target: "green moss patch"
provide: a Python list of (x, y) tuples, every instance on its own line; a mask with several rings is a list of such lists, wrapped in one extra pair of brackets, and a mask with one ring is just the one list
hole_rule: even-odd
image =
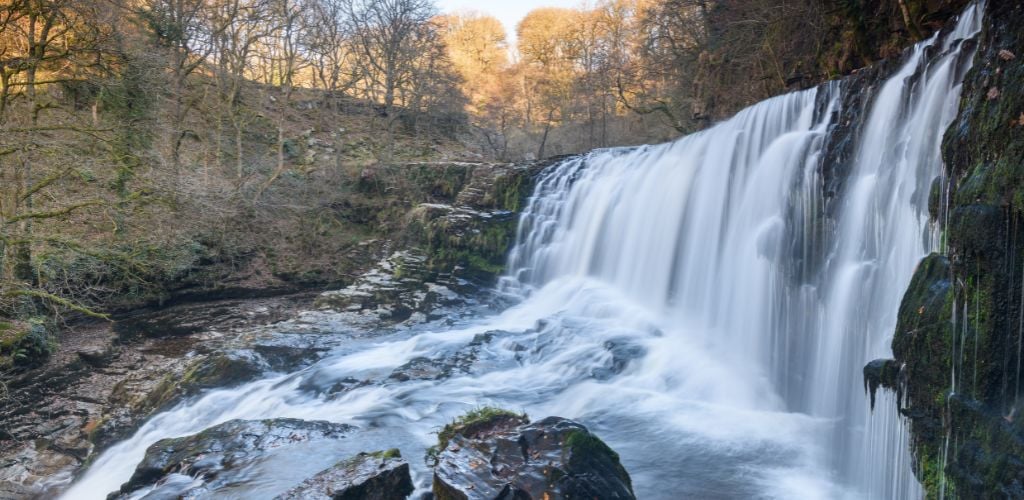
[(473, 410), (454, 420), (438, 432), (438, 449), (442, 450), (446, 448), (453, 437), (458, 434), (471, 435), (478, 431), (489, 427), (496, 422), (503, 420), (513, 421), (519, 426), (530, 422), (526, 413), (518, 413), (495, 407), (484, 406)]
[(28, 321), (7, 320), (0, 322), (0, 370), (15, 370), (33, 368), (41, 365), (51, 354), (53, 346), (46, 324), (42, 319), (32, 319)]

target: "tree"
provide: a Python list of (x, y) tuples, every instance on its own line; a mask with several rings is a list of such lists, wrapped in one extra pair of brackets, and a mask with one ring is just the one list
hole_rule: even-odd
[[(212, 32), (210, 19), (212, 11), (204, 0), (143, 0), (139, 14), (158, 43), (166, 51), (167, 65), (171, 72), (171, 94), (172, 106), (168, 139), (173, 174), (177, 180), (181, 174), (181, 144), (190, 132), (184, 125), (187, 115), (195, 102), (187, 91), (188, 77), (205, 63), (216, 46), (215, 41), (219, 34)], [(224, 29), (228, 25), (223, 25), (219, 28)]]
[(505, 30), (499, 19), (473, 12), (443, 16), (438, 20), (452, 64), (464, 81), (464, 91), (470, 102), (470, 112), (479, 115), (488, 101), (494, 98), (497, 93), (502, 74), (509, 66), (509, 58)]
[[(112, 32), (102, 21), (103, 7), (90, 1), (50, 0), (22, 0), (5, 4), (0, 12), (0, 82), (0, 253), (0, 307), (6, 299), (21, 297), (39, 298), (86, 312), (84, 308), (39, 286), (34, 264), (34, 251), (40, 247), (57, 245), (75, 249), (75, 244), (35, 230), (34, 222), (56, 223), (88, 209), (107, 205), (107, 200), (95, 198), (58, 198), (49, 193), (59, 186), (75, 182), (74, 175), (83, 162), (75, 160), (84, 139), (103, 149), (108, 139), (103, 130), (63, 117), (47, 121), (46, 111), (60, 108), (57, 89), (71, 90), (90, 76), (105, 71), (111, 57), (102, 50), (104, 41)], [(10, 113), (15, 104), (20, 113)]]
[(462, 89), (468, 101), (467, 110), (473, 125), (483, 136), (487, 147), (497, 159), (505, 159), (508, 147), (507, 132), (514, 123), (518, 96), (515, 73), (510, 64), (505, 30), (500, 21), (492, 17), (473, 12), (444, 15), (438, 21), (452, 64), (462, 80)]
[(361, 77), (355, 62), (358, 48), (353, 42), (352, 24), (346, 17), (346, 0), (314, 0), (308, 11), (308, 17), (305, 23), (307, 30), (302, 40), (305, 52), (309, 55), (311, 65), (313, 69), (313, 85), (328, 91), (327, 95), (332, 96), (349, 91), (356, 85)]
[[(249, 121), (249, 116), (240, 104), (240, 94), (250, 72), (252, 59), (259, 43), (270, 32), (267, 0), (222, 0), (212, 5), (213, 11), (211, 17), (216, 35), (213, 39), (216, 68), (215, 76), (218, 88), (222, 112), (217, 119), (218, 125), (222, 120), (225, 115), (232, 126), (234, 139), (235, 174), (240, 184), (243, 177), (244, 169), (243, 133)], [(221, 136), (219, 125), (216, 134), (218, 143)], [(222, 148), (218, 146), (217, 154), (220, 159)]]
[(639, 12), (639, 28), (638, 53), (617, 79), (616, 87), (621, 103), (635, 112), (642, 114), (656, 114), (662, 116), (670, 127), (680, 132), (690, 132), (706, 119), (700, 87), (702, 57), (707, 58), (707, 2), (703, 0), (660, 0)]
[[(576, 71), (575, 65), (581, 49), (577, 35), (579, 11), (559, 8), (542, 8), (531, 11), (517, 26), (518, 48), (521, 58), (522, 72), (528, 98), (525, 119), (527, 124), (538, 122), (543, 124), (542, 134), (538, 145), (537, 158), (543, 158), (551, 129), (560, 121), (564, 122), (570, 118), (569, 108)], [(533, 118), (535, 112), (539, 118)]]
[(290, 106), (291, 100), (296, 84), (296, 77), (307, 63), (303, 57), (301, 40), (305, 29), (303, 13), (304, 7), (300, 0), (270, 0), (270, 7), (274, 21), (274, 28), (269, 37), (269, 66), (268, 81), (274, 85), (278, 91), (278, 109), (276, 114), (277, 130), (277, 165), (268, 178), (264, 181), (255, 194), (254, 200), (258, 201), (263, 192), (286, 171), (285, 150), (285, 130), (286, 112)]
[(422, 31), (435, 14), (435, 8), (430, 0), (348, 0), (345, 13), (352, 24), (352, 33), (360, 52), (359, 61), (371, 92), (378, 93), (387, 132), (385, 159), (393, 156), (395, 127), (398, 118), (397, 107), (400, 90), (409, 85), (416, 74), (417, 61), (421, 54)]

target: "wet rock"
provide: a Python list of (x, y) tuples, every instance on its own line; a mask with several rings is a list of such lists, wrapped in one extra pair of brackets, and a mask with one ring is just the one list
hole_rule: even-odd
[(204, 389), (236, 386), (257, 379), (271, 367), (260, 356), (251, 350), (237, 350), (228, 352), (215, 354), (191, 366), (187, 372), (180, 386), (187, 393), (192, 394)]
[(76, 465), (77, 461), (73, 456), (55, 448), (50, 443), (42, 442), (29, 443), (18, 453), (12, 456), (8, 456), (0, 460), (0, 499), (45, 498), (45, 484), (53, 480), (70, 479), (70, 468)]
[(1011, 57), (1024, 53), (1024, 8), (1019, 1), (987, 1), (985, 27), (979, 34), (973, 66), (963, 79), (959, 113), (943, 137), (944, 179), (949, 179), (946, 208), (932, 212), (933, 219), (945, 223), (944, 256), (929, 256), (919, 265), (902, 303), (892, 349), (907, 379), (905, 402), (899, 410), (910, 422), (910, 445), (915, 461), (915, 470), (929, 499), (953, 492), (960, 498), (1021, 498), (1024, 494), (1024, 419), (1019, 418), (1021, 367), (1020, 330), (1022, 283), (1022, 248), (1024, 185), (1024, 150), (1018, 123), (1024, 104), (1024, 66)]
[(397, 381), (420, 380), (439, 380), (451, 377), (454, 373), (467, 373), (476, 356), (476, 349), (470, 347), (465, 351), (459, 351), (445, 357), (433, 358), (417, 357), (398, 367), (392, 372), (389, 378)]
[(0, 499), (13, 499), (30, 498), (38, 493), (31, 488), (15, 482), (0, 480)]
[(77, 351), (78, 357), (85, 363), (94, 368), (100, 368), (108, 366), (116, 356), (117, 350), (114, 345), (106, 345), (108, 346), (93, 347)]
[[(18, 474), (11, 484), (34, 488), (58, 474), (74, 474), (100, 451), (129, 436), (154, 413), (207, 389), (239, 385), (264, 376), (267, 371), (290, 372), (317, 361), (326, 351), (351, 338), (377, 336), (396, 323), (413, 324), (463, 314), (463, 305), (479, 306), (476, 286), (467, 286), (452, 262), (472, 263), (468, 257), (485, 257), (487, 267), (504, 262), (506, 230), (515, 229), (515, 211), (532, 189), (533, 176), (546, 164), (523, 165), (456, 164), (382, 166), (365, 179), (366, 196), (350, 198), (352, 206), (329, 207), (338, 217), (371, 225), (371, 237), (336, 254), (340, 275), (328, 273), (323, 277), (294, 274), (309, 265), (289, 266), (250, 275), (248, 266), (225, 283), (216, 266), (152, 297), (151, 307), (137, 310), (138, 300), (115, 303), (116, 323), (82, 324), (60, 334), (60, 343), (48, 357), (42, 352), (16, 380), (6, 381), (9, 395), (0, 408), (0, 465), (16, 456)], [(429, 253), (430, 241), (408, 239), (407, 228), (410, 212), (424, 203), (459, 209), (427, 209), (430, 218), (452, 215), (430, 235), (444, 234), (444, 245)], [(307, 311), (313, 292), (281, 296), (286, 291), (324, 283), (354, 284), (341, 294), (327, 294), (316, 301), (324, 310)], [(26, 328), (0, 322), (0, 369), (17, 351), (26, 355), (26, 347), (9, 341)], [(314, 388), (318, 392), (340, 393), (371, 382), (360, 380), (338, 383), (333, 375)], [(327, 149), (316, 143), (318, 162)], [(296, 287), (280, 280), (302, 280)], [(385, 265), (366, 273), (383, 258)], [(168, 480), (168, 488), (180, 483)]]
[(1001, 235), (992, 228), (1000, 228), (1003, 223), (1002, 209), (996, 205), (978, 204), (957, 207), (952, 209), (949, 218), (949, 237), (958, 243), (955, 250), (960, 255), (967, 257), (983, 259), (997, 259), (1002, 257), (1006, 250), (1006, 245)]
[(253, 347), (253, 351), (260, 356), (270, 369), (277, 372), (289, 372), (316, 362), (327, 349), (301, 347), (282, 345), (257, 345)]
[(451, 372), (452, 366), (444, 360), (436, 360), (424, 357), (417, 357), (404, 364), (396, 368), (388, 378), (402, 382), (410, 380), (436, 380), (447, 378)]
[(882, 387), (893, 390), (898, 390), (898, 379), (900, 368), (896, 361), (889, 359), (878, 359), (870, 362), (863, 369), (865, 390), (870, 393), (870, 400), (871, 408), (874, 409), (876, 398), (876, 393), (879, 387)]
[(377, 263), (376, 267), (363, 274), (347, 287), (340, 290), (324, 292), (313, 303), (320, 310), (333, 311), (343, 315), (349, 324), (372, 328), (400, 323), (413, 324), (440, 318), (444, 309), (466, 304), (467, 297), (456, 292), (459, 283), (450, 276), (443, 276), (426, 265), (427, 257), (416, 251), (396, 252)]
[(133, 406), (133, 414), (146, 415), (170, 406), (186, 397), (195, 395), (204, 390), (237, 386), (257, 379), (271, 368), (258, 354), (250, 350), (235, 350), (198, 358), (186, 367), (183, 373), (170, 373), (141, 401)]
[(480, 361), (481, 347), (493, 341), (496, 337), (509, 333), (495, 330), (475, 335), (473, 339), (466, 345), (433, 358), (423, 357), (416, 357), (396, 368), (389, 374), (389, 379), (400, 381), (417, 380), (439, 380), (451, 377), (454, 375), (470, 373), (474, 365)]
[[(353, 426), (319, 421), (307, 421), (296, 419), (275, 419), (256, 421), (232, 420), (188, 437), (161, 440), (149, 447), (144, 457), (129, 480), (111, 497), (120, 498), (141, 488), (149, 488), (171, 497), (186, 496), (190, 493), (216, 494), (217, 490), (239, 482), (239, 476), (249, 467), (270, 455), (300, 444), (318, 441), (342, 439), (354, 430)], [(198, 482), (189, 478), (201, 478)]]
[(370, 453), (361, 453), (355, 457), (338, 463), (333, 467), (319, 473), (296, 487), (277, 497), (278, 500), (405, 500), (414, 490), (408, 462), (402, 459), (397, 449)]
[(622, 373), (633, 360), (641, 358), (646, 355), (646, 350), (644, 347), (630, 343), (625, 340), (609, 340), (604, 343), (604, 346), (612, 356), (605, 366), (593, 370), (592, 375), (599, 380), (607, 380), (618, 374)]
[(621, 464), (616, 453), (579, 423), (559, 417), (552, 417), (530, 424), (525, 417), (498, 410), (485, 409), (472, 413), (439, 433), (439, 444), (433, 481), (433, 493), (438, 500), (463, 499), (568, 499), (572, 498), (621, 499), (635, 499), (629, 475)]

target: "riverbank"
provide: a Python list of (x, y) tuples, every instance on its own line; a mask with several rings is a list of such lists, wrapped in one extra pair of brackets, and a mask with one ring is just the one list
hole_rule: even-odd
[[(517, 211), (532, 188), (532, 177), (547, 164), (420, 163), (376, 168), (362, 177), (368, 204), (342, 207), (339, 212), (377, 230), (378, 235), (359, 242), (345, 255), (323, 256), (343, 263), (330, 267), (336, 274), (312, 277), (271, 275), (270, 280), (235, 274), (220, 281), (193, 280), (169, 289), (165, 297), (142, 308), (125, 306), (108, 321), (80, 319), (61, 331), (60, 342), (32, 367), (15, 371), (5, 379), (6, 393), (0, 416), (0, 490), (18, 496), (39, 493), (68, 480), (100, 451), (131, 434), (147, 417), (205, 390), (248, 382), (272, 372), (286, 373), (310, 364), (340, 343), (387, 332), (397, 325), (408, 326), (445, 317), (455, 305), (482, 304), (504, 266), (505, 253), (514, 238)], [(339, 331), (324, 331), (323, 317), (333, 317)], [(202, 275), (216, 274), (208, 267)], [(316, 267), (317, 261), (301, 264)]]

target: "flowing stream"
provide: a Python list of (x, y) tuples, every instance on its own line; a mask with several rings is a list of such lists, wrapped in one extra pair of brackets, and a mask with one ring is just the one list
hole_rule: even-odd
[[(951, 33), (917, 44), (886, 80), (877, 83), (859, 114), (843, 109), (848, 85), (837, 82), (767, 100), (706, 131), (662, 145), (596, 151), (546, 169), (524, 213), (500, 291), (519, 300), (505, 312), (448, 328), (410, 330), (346, 346), (309, 368), (203, 396), (152, 418), (132, 437), (104, 452), (64, 496), (68, 499), (103, 498), (129, 477), (148, 446), (161, 438), (189, 435), (226, 420), (292, 417), (349, 423), (362, 428), (337, 454), (398, 447), (411, 462), (420, 487), (428, 486), (429, 470), (418, 458), (435, 439), (433, 432), (456, 415), (483, 404), (523, 410), (535, 417), (557, 415), (581, 420), (619, 452), (640, 498), (920, 498), (909, 455), (905, 427), (884, 394), (872, 414), (860, 378), (865, 362), (888, 356), (899, 303), (920, 258), (939, 247), (939, 229), (928, 220), (928, 200), (941, 173), (940, 140), (957, 109), (960, 83), (973, 51), (961, 42), (980, 30), (980, 7), (971, 6)], [(334, 461), (309, 457), (268, 466), (231, 493), (238, 498), (272, 497)], [(419, 357), (471, 360), (442, 380), (389, 380), (392, 370)], [(842, 166), (829, 164), (832, 129), (852, 125), (856, 141)], [(323, 388), (349, 378), (375, 382), (331, 395)]]

